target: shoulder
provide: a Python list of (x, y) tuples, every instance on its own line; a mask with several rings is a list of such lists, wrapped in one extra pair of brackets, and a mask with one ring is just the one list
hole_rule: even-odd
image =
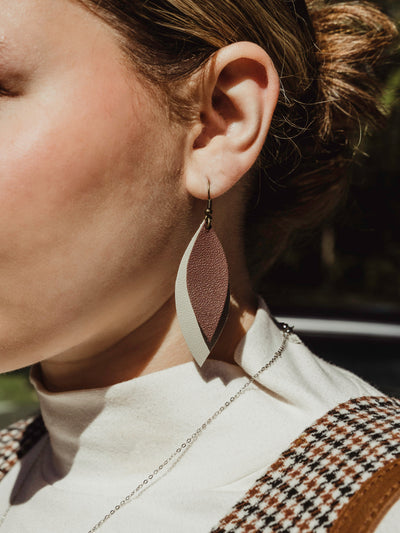
[(308, 346), (295, 334), (291, 339), (288, 349), (281, 366), (282, 371), (284, 371), (289, 383), (295, 387), (291, 394), (293, 402), (310, 410), (312, 417), (309, 422), (315, 420), (340, 404), (362, 396), (386, 397), (386, 395), (364, 379), (352, 372), (342, 367), (336, 365), (324, 359), (311, 351)]
[(302, 427), (298, 426), (298, 433), (338, 405), (350, 400), (366, 396), (385, 397), (387, 396), (362, 378), (354, 373), (327, 361), (312, 352), (295, 333), (290, 338), (286, 349), (279, 361), (266, 372), (261, 375), (258, 381), (266, 389), (274, 393), (275, 397), (280, 398), (285, 406), (296, 406), (295, 416), (304, 423)]
[[(253, 324), (235, 351), (235, 360), (248, 376), (257, 376), (257, 396), (258, 402), (255, 409), (262, 405), (263, 420), (268, 427), (276, 429), (270, 433), (269, 446), (271, 462), (264, 465), (270, 464), (297, 437), (317, 420), (332, 409), (350, 400), (366, 396), (385, 397), (383, 393), (355, 374), (324, 360), (310, 350), (295, 333), (291, 334), (279, 358), (274, 356), (282, 345), (282, 332), (279, 324), (270, 313), (264, 301), (260, 298), (260, 304)], [(260, 373), (260, 369), (266, 366), (267, 362), (275, 359), (274, 363), (269, 365), (267, 370)]]
[(0, 430), (0, 482), (11, 469), (40, 439), (46, 432), (42, 417), (40, 415), (17, 421), (4, 429)]
[(238, 520), (251, 531), (259, 531), (266, 527), (272, 531), (313, 530), (345, 533), (355, 531), (366, 533), (374, 530), (386, 512), (400, 496), (400, 400), (382, 396), (375, 397), (365, 396), (352, 399), (338, 405), (317, 420), (297, 438), (291, 444), (254, 484), (245, 496), (219, 524), (213, 529), (213, 533), (222, 533), (234, 530)]
[[(296, 333), (292, 333), (279, 360), (257, 379), (258, 383), (288, 404), (297, 406), (300, 410), (309, 414), (308, 424), (339, 404), (353, 398), (364, 396), (375, 396), (384, 395), (380, 391), (353, 373), (324, 360), (312, 352)], [(271, 314), (263, 298), (259, 296), (259, 305), (254, 322), (235, 352), (235, 361), (250, 375), (254, 375), (272, 356), (280, 346), (282, 342), (282, 332), (278, 322)]]

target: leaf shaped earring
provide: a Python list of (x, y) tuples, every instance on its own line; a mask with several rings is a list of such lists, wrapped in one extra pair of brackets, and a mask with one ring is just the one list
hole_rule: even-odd
[(183, 336), (197, 364), (202, 366), (220, 336), (228, 316), (230, 297), (228, 263), (222, 246), (212, 226), (212, 201), (210, 195), (210, 182), (208, 182), (208, 203), (205, 212), (205, 218), (191, 240), (183, 256), (179, 267), (175, 285), (175, 299), (177, 315)]

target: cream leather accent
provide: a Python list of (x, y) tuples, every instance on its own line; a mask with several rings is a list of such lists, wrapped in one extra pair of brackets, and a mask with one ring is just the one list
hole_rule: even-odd
[(210, 352), (197, 321), (196, 317), (191, 304), (187, 288), (187, 267), (192, 249), (204, 222), (203, 220), (198, 229), (191, 240), (183, 256), (178, 271), (175, 286), (175, 298), (176, 310), (178, 319), (182, 333), (195, 361), (201, 367), (207, 358)]

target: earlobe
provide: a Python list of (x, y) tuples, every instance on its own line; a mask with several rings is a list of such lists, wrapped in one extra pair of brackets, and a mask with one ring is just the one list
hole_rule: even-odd
[(195, 137), (192, 143), (186, 169), (186, 185), (189, 193), (198, 198), (205, 199), (208, 178), (211, 183), (214, 198), (226, 192), (250, 169), (257, 159), (265, 141), (279, 94), (279, 78), (275, 68), (267, 53), (255, 43), (239, 42), (220, 49), (215, 55), (205, 74), (202, 87), (199, 118)]

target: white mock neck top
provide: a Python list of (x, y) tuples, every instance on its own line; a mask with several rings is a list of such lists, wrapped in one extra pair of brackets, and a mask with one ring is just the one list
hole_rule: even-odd
[[(255, 373), (271, 358), (282, 343), (283, 336), (271, 317), (264, 301), (261, 297), (254, 322), (235, 350), (234, 359), (237, 365), (208, 359), (201, 369), (193, 361), (104, 388), (56, 393), (47, 392), (34, 368), (30, 378), (38, 393), (41, 410), (48, 433), (0, 483), (0, 515), (7, 508), (11, 493), (16, 494), (16, 501), (0, 529), (0, 533), (85, 533), (169, 456)], [(100, 530), (105, 533), (208, 533), (296, 437), (309, 425), (339, 403), (358, 396), (383, 394), (352, 373), (323, 361), (311, 353), (296, 335), (292, 335), (282, 356), (242, 395), (212, 422), (171, 468), (167, 467), (146, 490), (107, 521)], [(396, 504), (378, 528), (379, 533), (392, 533), (390, 519), (399, 520), (400, 508)]]

